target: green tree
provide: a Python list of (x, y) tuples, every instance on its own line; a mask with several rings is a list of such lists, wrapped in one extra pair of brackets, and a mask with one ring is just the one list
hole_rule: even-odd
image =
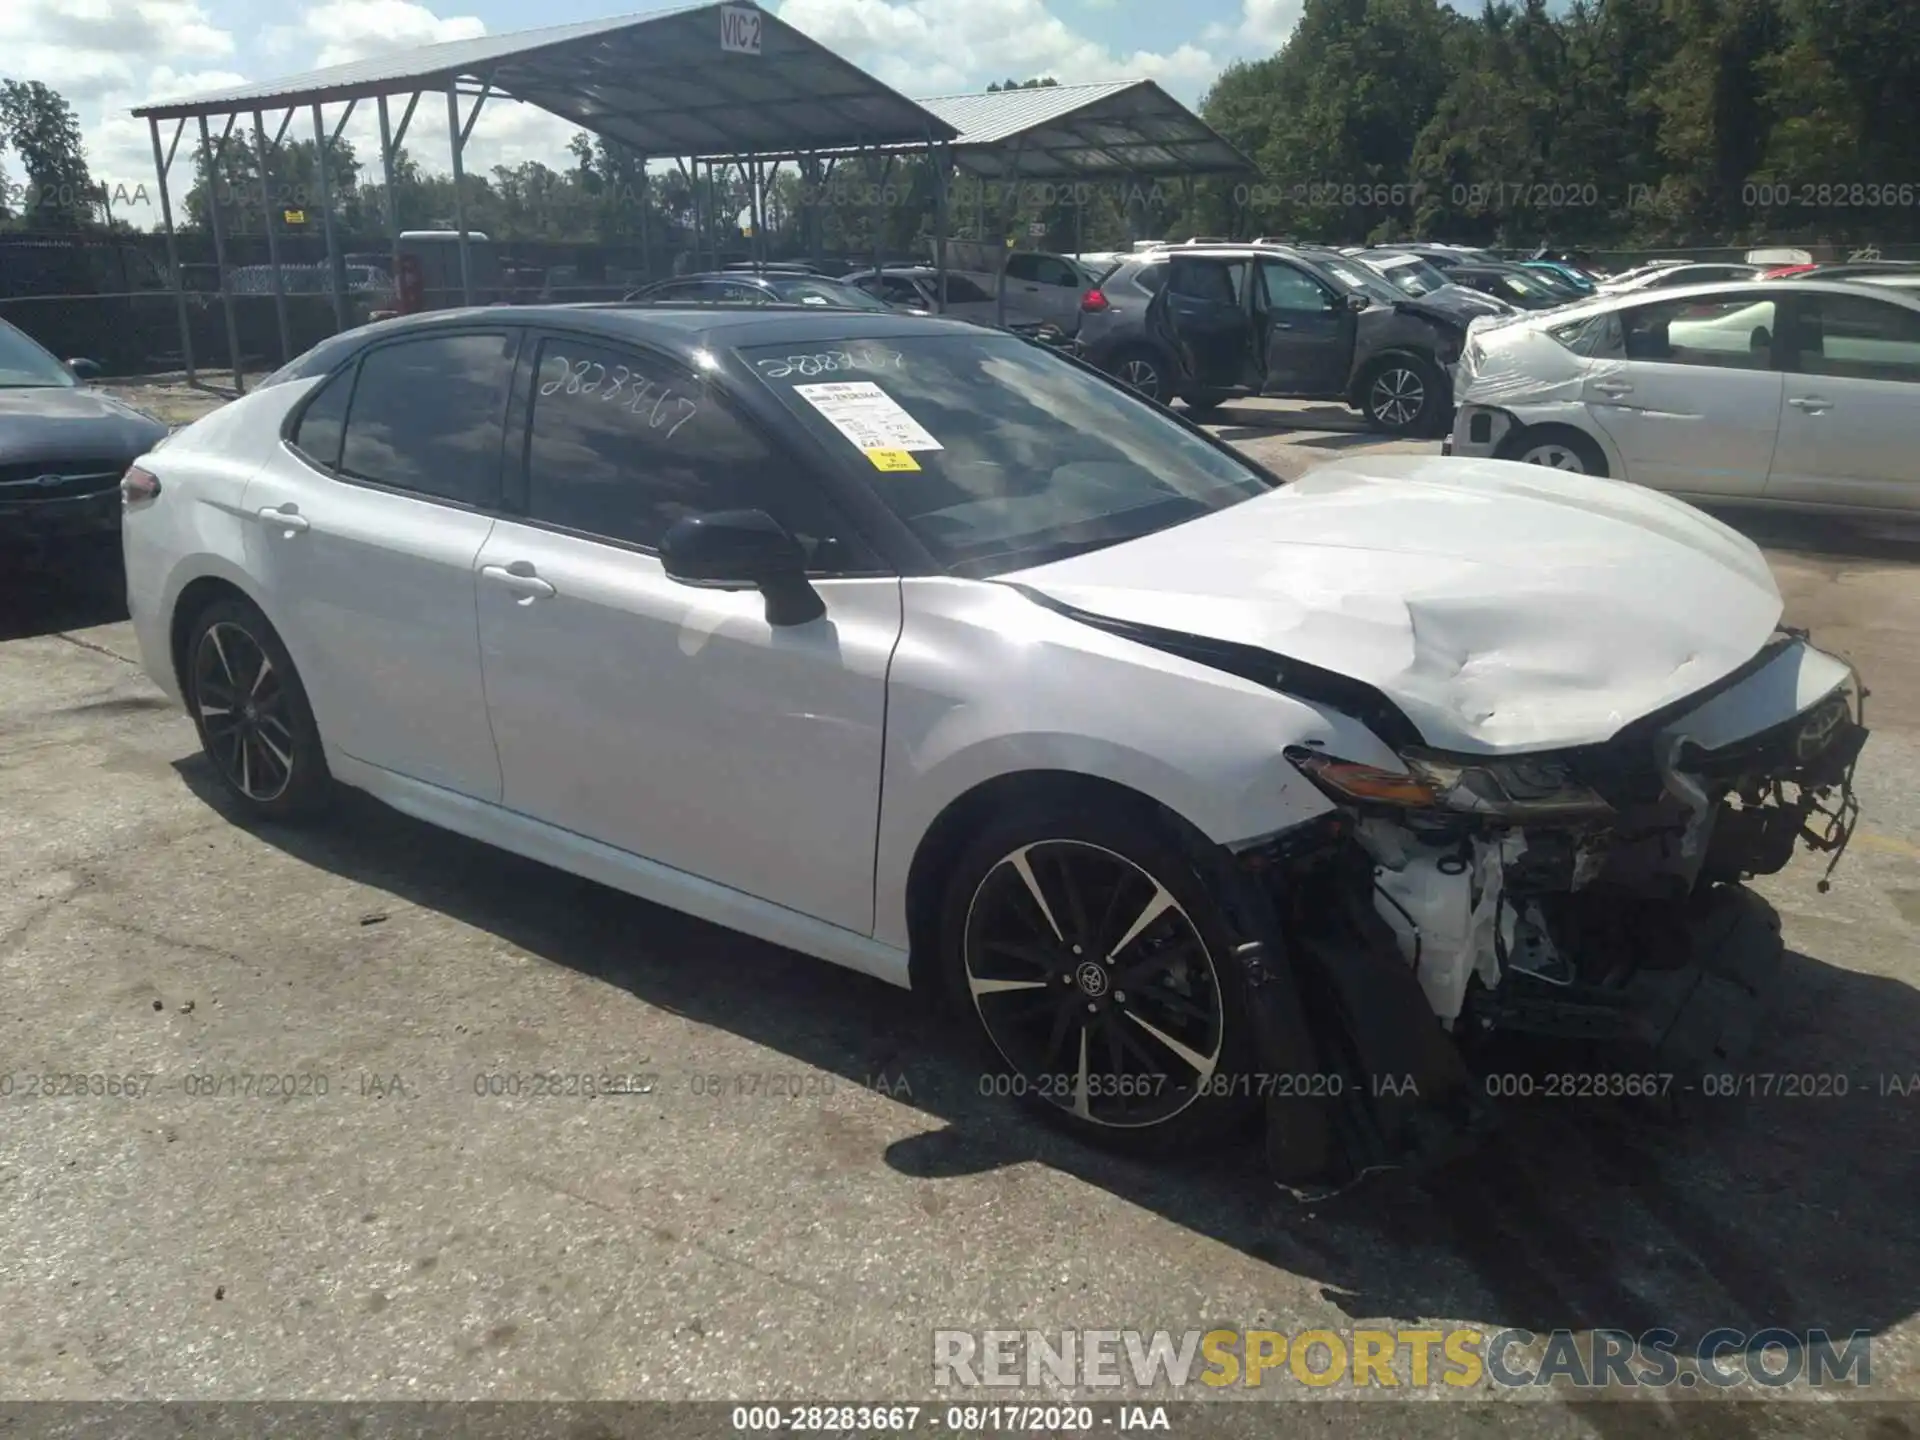
[(80, 129), (71, 107), (61, 95), (39, 81), (0, 80), (0, 140), (17, 155), (26, 183), (14, 201), (25, 224), (36, 229), (69, 230), (86, 228), (96, 224), (99, 193), (89, 172)]

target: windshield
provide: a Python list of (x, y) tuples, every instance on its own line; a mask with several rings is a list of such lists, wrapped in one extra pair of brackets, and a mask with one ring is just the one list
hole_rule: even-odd
[(1324, 257), (1315, 257), (1324, 267), (1351, 288), (1378, 300), (1390, 303), (1401, 299), (1404, 292), (1365, 265), (1343, 259), (1328, 259)]
[(890, 311), (892, 306), (854, 285), (813, 277), (789, 277), (767, 276), (775, 293), (783, 300), (791, 303), (810, 304), (874, 311)]
[(74, 376), (53, 356), (12, 325), (0, 320), (0, 388), (74, 387), (77, 382)]
[(1406, 254), (1370, 258), (1372, 264), (1385, 275), (1388, 280), (1406, 294), (1416, 298), (1430, 294), (1448, 283), (1443, 273), (1437, 268), (1417, 255)]
[(753, 347), (740, 352), (758, 376), (839, 461), (863, 478), (941, 564), (962, 576), (989, 576), (1120, 543), (1268, 492), (1277, 482), (1118, 385), (1018, 338), (983, 330), (975, 334), (920, 334), (895, 340), (859, 340)]

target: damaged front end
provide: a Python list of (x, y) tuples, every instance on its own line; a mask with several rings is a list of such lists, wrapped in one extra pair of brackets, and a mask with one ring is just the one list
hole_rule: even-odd
[[(1864, 691), (1850, 668), (1784, 631), (1750, 663), (1709, 691), (1632, 724), (1604, 744), (1542, 754), (1450, 755), (1404, 746), (1404, 771), (1379, 770), (1300, 746), (1287, 758), (1337, 805), (1334, 812), (1238, 856), (1240, 870), (1268, 896), (1304, 1026), (1321, 1064), (1343, 1074), (1339, 1103), (1271, 1105), (1269, 1151), (1283, 1184), (1338, 1184), (1436, 1149), (1471, 1123), (1482, 1090), (1470, 1078), (1478, 1050), (1494, 1036), (1519, 1035), (1598, 1048), (1621, 1074), (1666, 1075), (1677, 1090), (1704, 1069), (1729, 1062), (1750, 1039), (1783, 956), (1776, 917), (1741, 882), (1783, 869), (1800, 843), (1839, 859), (1856, 822), (1852, 772), (1865, 740)], [(1256, 945), (1249, 963), (1272, 970), (1277, 961)], [(1272, 1034), (1272, 1046), (1299, 1045), (1303, 1036)]]

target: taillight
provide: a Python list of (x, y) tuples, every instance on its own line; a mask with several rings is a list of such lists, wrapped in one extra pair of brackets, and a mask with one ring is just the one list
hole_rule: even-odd
[(1099, 313), (1112, 309), (1110, 303), (1098, 287), (1089, 289), (1083, 296), (1079, 308), (1083, 313)]
[(120, 484), (123, 508), (136, 508), (150, 503), (161, 494), (161, 484), (158, 477), (138, 467), (129, 467)]

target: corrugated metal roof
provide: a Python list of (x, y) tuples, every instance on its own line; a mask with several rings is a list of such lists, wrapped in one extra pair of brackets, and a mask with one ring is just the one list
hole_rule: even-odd
[[(651, 156), (693, 156), (952, 140), (957, 129), (748, 0), (735, 0), (424, 46), (271, 81), (152, 103), (132, 113), (160, 118), (227, 114), (444, 88), (457, 80), (490, 84), (494, 94), (536, 106)], [(721, 12), (740, 8), (756, 10), (762, 22), (759, 55), (721, 50)]]
[[(951, 143), (954, 164), (975, 175), (1026, 180), (1119, 180), (1256, 172), (1253, 162), (1152, 80), (1133, 80), (1081, 85), (1061, 85), (919, 99), (918, 104), (960, 132)], [(842, 159), (862, 153), (851, 147), (810, 152)], [(807, 154), (807, 147), (791, 146), (782, 154)], [(873, 146), (870, 141), (866, 152), (904, 146)]]
[(973, 173), (1027, 179), (1099, 179), (1253, 172), (1252, 162), (1190, 110), (1149, 79), (1084, 85), (1043, 86), (978, 94), (923, 98), (918, 103), (961, 131), (954, 145), (957, 163)]
[(1135, 80), (1073, 85), (1044, 86), (973, 94), (921, 97), (918, 103), (954, 126), (960, 133), (959, 144), (998, 144), (1040, 124), (1148, 82)]

